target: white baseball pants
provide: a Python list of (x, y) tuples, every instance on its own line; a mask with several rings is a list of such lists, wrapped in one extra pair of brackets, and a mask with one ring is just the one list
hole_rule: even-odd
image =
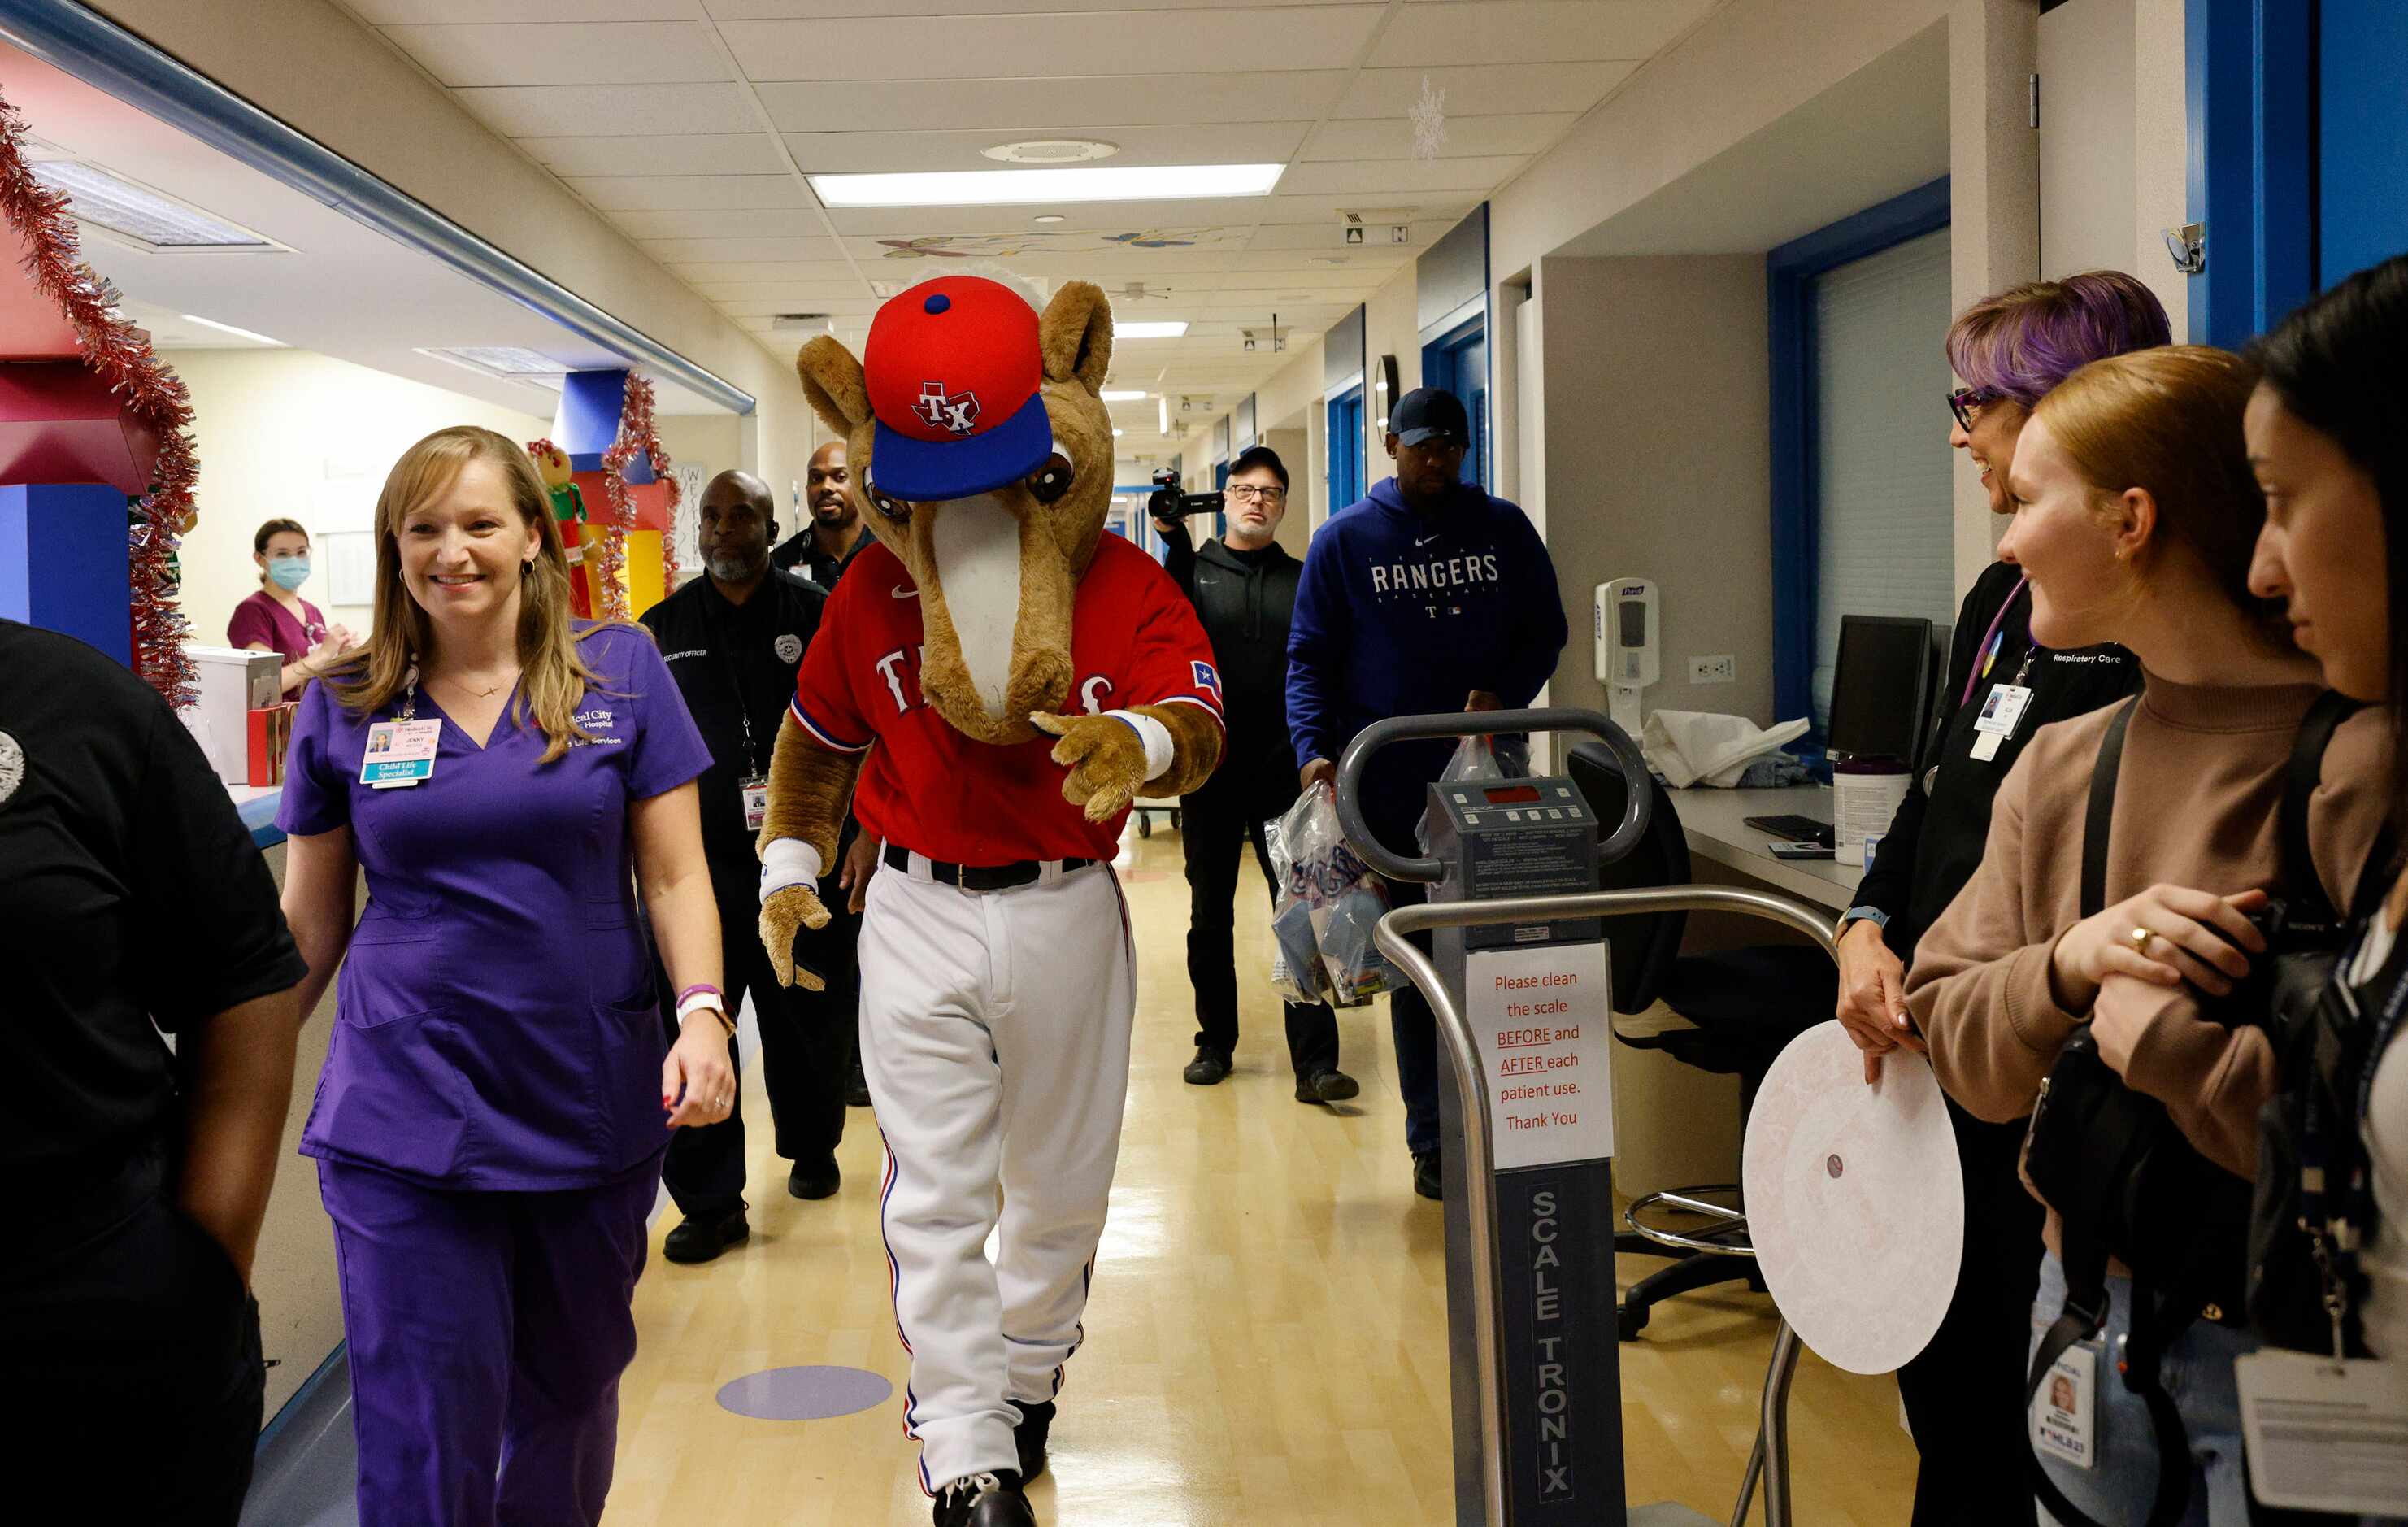
[[(922, 1442), (921, 1481), (928, 1491), (979, 1472), (1016, 1468), (1014, 1402), (1045, 1402), (1060, 1389), (1063, 1365), (1078, 1346), (1092, 1262), (1106, 1219), (1125, 1100), (1135, 995), (1127, 909), (1109, 865), (1063, 873), (1050, 864), (1037, 885), (980, 894), (931, 880), (916, 855), (910, 872), (883, 868), (869, 884), (860, 941), (862, 1059), (888, 1154), (882, 1211), (899, 1335), (910, 1358), (905, 1430)], [(990, 1264), (983, 1245), (1001, 1218), (998, 1260)]]

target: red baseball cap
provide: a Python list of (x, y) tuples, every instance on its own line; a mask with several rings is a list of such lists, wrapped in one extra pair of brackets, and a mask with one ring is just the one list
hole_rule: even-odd
[(873, 318), (865, 353), (865, 380), (876, 422), (869, 475), (879, 492), (903, 500), (941, 501), (989, 492), (1030, 475), (1054, 453), (1053, 434), (1039, 389), (1042, 376), (1038, 313), (1021, 295), (998, 281), (973, 276), (945, 276), (915, 285), (883, 304)]

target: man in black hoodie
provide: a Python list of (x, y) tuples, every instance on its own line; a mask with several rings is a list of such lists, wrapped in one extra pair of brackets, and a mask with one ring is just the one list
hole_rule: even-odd
[[(1242, 847), (1250, 840), (1268, 883), (1273, 879), (1261, 827), (1295, 804), (1297, 774), (1285, 714), (1286, 653), (1290, 615), (1301, 566), (1272, 539), (1287, 507), (1288, 473), (1273, 450), (1258, 445), (1240, 454), (1226, 482), (1227, 530), (1196, 550), (1183, 520), (1155, 520), (1168, 543), (1166, 568), (1193, 601), (1217, 657), (1224, 687), (1227, 739), (1223, 762), (1205, 785), (1182, 799), (1182, 839), (1192, 901), (1188, 966), (1199, 1026), (1197, 1054), (1182, 1073), (1190, 1085), (1214, 1085), (1228, 1076), (1239, 1032), (1232, 906)], [(1326, 1004), (1285, 1004), (1287, 1039), (1299, 1102), (1334, 1102), (1356, 1097), (1359, 1084), (1338, 1069), (1339, 1037), (1334, 1016)]]

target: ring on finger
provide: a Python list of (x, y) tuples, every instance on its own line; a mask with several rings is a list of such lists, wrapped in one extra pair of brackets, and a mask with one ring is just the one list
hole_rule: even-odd
[(2151, 944), (2159, 936), (2153, 930), (2144, 927), (2135, 927), (2128, 936), (2128, 941), (2138, 953), (2146, 958)]

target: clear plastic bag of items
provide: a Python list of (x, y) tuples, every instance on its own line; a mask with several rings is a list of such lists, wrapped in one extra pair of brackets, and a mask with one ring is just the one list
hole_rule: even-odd
[(1320, 783), (1304, 793), (1283, 819), (1268, 826), (1276, 831), (1271, 856), (1281, 882), (1274, 915), (1274, 933), (1279, 952), (1273, 966), (1273, 984), (1284, 1000), (1354, 1006), (1399, 985), (1402, 979), (1377, 949), (1372, 937), (1378, 921), (1390, 908), (1383, 885), (1344, 843), (1329, 785)]

